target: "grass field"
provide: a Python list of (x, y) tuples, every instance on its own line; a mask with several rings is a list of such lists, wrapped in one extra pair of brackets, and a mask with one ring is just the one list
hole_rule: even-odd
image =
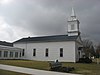
[(28, 74), (27, 74), (15, 72), (5, 70), (1, 70), (0, 68), (0, 75), (30, 75)]
[[(74, 73), (88, 75), (100, 75), (100, 64), (93, 63), (89, 64), (75, 63), (62, 63), (64, 67), (65, 66), (70, 66), (75, 67), (75, 71), (71, 72)], [(45, 70), (49, 70), (50, 66), (49, 68), (49, 63), (47, 62), (41, 61), (37, 61), (23, 60), (0, 60), (0, 64), (4, 64), (18, 66), (32, 68)]]

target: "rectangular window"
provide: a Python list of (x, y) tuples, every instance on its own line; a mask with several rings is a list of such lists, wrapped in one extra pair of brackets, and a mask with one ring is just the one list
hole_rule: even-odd
[(74, 30), (74, 24), (71, 25), (71, 30)]
[(2, 51), (0, 51), (0, 58), (2, 55)]
[(18, 52), (15, 52), (15, 57), (18, 57)]
[(36, 49), (33, 49), (33, 56), (36, 56)]
[(8, 51), (4, 51), (4, 57), (8, 57)]
[(63, 48), (60, 48), (60, 57), (63, 57)]
[(21, 57), (21, 53), (22, 55), (21, 51), (19, 57)]
[(23, 57), (25, 54), (25, 50), (23, 48), (22, 55)]
[(46, 48), (45, 55), (45, 57), (48, 57), (48, 51), (49, 53), (48, 48)]
[(10, 52), (10, 57), (13, 57), (13, 52)]

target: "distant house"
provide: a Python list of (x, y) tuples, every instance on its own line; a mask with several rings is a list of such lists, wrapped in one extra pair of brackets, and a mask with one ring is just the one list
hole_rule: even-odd
[(57, 59), (62, 62), (76, 62), (80, 60), (78, 59), (82, 57), (82, 44), (79, 28), (79, 23), (80, 23), (75, 14), (74, 10), (72, 8), (72, 13), (69, 19), (68, 20), (68, 26), (67, 33), (69, 34), (63, 35), (59, 35), (49, 36), (33, 37), (23, 38), (18, 40), (14, 42), (13, 41), (13, 46), (17, 48), (19, 48), (19, 54), (18, 52), (19, 56), (21, 51), (21, 55), (22, 54), (20, 58), (23, 59), (32, 60), (47, 61), (55, 61), (53, 60)]

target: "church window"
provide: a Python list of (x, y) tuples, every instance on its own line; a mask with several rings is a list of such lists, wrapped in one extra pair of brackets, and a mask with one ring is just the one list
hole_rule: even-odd
[(63, 48), (60, 48), (60, 57), (63, 57)]
[(21, 53), (22, 55), (21, 51), (19, 57), (21, 57)]
[(23, 57), (25, 54), (25, 50), (23, 48), (22, 55)]
[(15, 52), (15, 57), (18, 57), (18, 52)]
[(33, 49), (33, 56), (36, 56), (36, 49)]
[(78, 50), (82, 50), (82, 47), (79, 47)]
[(79, 56), (80, 59), (81, 54), (82, 53), (78, 52)]
[(13, 52), (10, 52), (10, 57), (13, 57)]
[(45, 56), (48, 57), (48, 48), (46, 48), (45, 52)]
[(4, 51), (4, 57), (8, 57), (8, 51)]
[(0, 51), (0, 58), (2, 55), (2, 51)]
[(74, 24), (71, 25), (71, 30), (74, 30)]

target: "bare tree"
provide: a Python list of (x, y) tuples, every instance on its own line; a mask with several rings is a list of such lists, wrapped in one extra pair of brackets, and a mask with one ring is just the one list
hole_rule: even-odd
[(97, 64), (99, 64), (99, 60), (100, 54), (100, 42), (96, 47), (96, 54)]
[(100, 56), (100, 43), (99, 43), (96, 48), (96, 57), (99, 58)]
[(93, 47), (93, 42), (88, 39), (84, 39), (83, 42), (83, 48), (85, 55), (85, 57), (90, 57), (95, 55), (94, 46)]

